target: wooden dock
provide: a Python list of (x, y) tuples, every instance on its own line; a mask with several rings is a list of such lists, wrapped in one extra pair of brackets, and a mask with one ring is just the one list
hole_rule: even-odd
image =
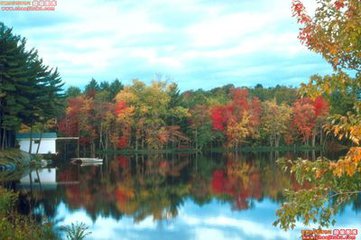
[(103, 161), (103, 159), (95, 158), (71, 158), (72, 163), (73, 162), (88, 163), (102, 163)]

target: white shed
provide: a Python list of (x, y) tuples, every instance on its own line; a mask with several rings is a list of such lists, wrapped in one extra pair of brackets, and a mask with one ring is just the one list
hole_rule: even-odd
[[(56, 144), (57, 134), (54, 132), (48, 132), (46, 133), (32, 133), (32, 154), (35, 154), (37, 150), (39, 143), (40, 145), (38, 154), (56, 154)], [(29, 150), (30, 142), (30, 138), (31, 134), (29, 133), (18, 133), (17, 135), (16, 133), (16, 138), (19, 144), (21, 150), (28, 152)], [(41, 142), (40, 140), (41, 137)]]

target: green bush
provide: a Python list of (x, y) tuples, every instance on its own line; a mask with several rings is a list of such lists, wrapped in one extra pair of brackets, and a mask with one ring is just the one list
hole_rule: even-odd
[(92, 233), (88, 231), (88, 227), (83, 223), (80, 223), (76, 222), (75, 225), (73, 222), (71, 225), (63, 227), (63, 230), (66, 232), (68, 240), (83, 240), (86, 236), (91, 234)]
[(35, 239), (45, 239), (49, 240), (54, 239), (58, 239), (58, 237), (53, 231), (51, 223), (37, 224), (31, 217), (27, 216), (20, 215), (15, 209), (15, 205), (17, 197), (16, 193), (0, 188), (0, 240), (12, 240)]

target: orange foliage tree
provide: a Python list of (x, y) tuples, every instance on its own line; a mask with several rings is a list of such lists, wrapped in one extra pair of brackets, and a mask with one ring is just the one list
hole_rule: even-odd
[[(301, 94), (308, 96), (313, 99), (322, 96), (328, 97), (335, 92), (342, 95), (353, 96), (353, 107), (345, 114), (335, 114), (330, 116), (324, 127), (328, 133), (348, 142), (350, 147), (348, 153), (336, 161), (320, 158), (316, 161), (303, 160), (293, 161), (284, 159), (280, 160), (281, 166), (286, 170), (291, 169), (299, 182), (309, 182), (315, 184), (311, 189), (294, 192), (288, 192), (288, 200), (277, 213), (279, 219), (274, 223), (286, 229), (295, 227), (296, 219), (302, 218), (306, 224), (317, 221), (322, 227), (330, 224), (332, 215), (336, 213), (342, 203), (359, 193), (361, 188), (361, 104), (360, 100), (361, 78), (361, 2), (357, 0), (319, 0), (314, 16), (309, 16), (301, 0), (293, 0), (293, 14), (302, 26), (300, 30), (299, 38), (309, 49), (320, 54), (333, 66), (334, 74), (330, 76), (312, 76), (309, 83), (301, 86)], [(316, 106), (320, 107), (323, 103), (318, 101)], [(349, 76), (346, 72), (350, 73), (354, 76)]]
[(228, 104), (215, 106), (211, 110), (211, 116), (213, 128), (215, 130), (220, 131), (226, 136), (227, 142), (227, 147), (236, 147), (236, 148), (248, 138), (258, 138), (258, 126), (260, 125), (261, 105), (259, 99), (255, 97), (251, 99), (248, 96), (248, 91), (245, 89), (235, 88), (231, 90), (232, 100)]

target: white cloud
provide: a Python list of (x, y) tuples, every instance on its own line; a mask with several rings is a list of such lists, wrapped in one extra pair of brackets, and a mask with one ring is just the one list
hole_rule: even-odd
[[(292, 60), (294, 65), (298, 64), (297, 57), (307, 53), (306, 47), (301, 46), (297, 38), (298, 27), (291, 15), (290, 6), (292, 2), (283, 0), (224, 2), (188, 0), (177, 0), (173, 1), (157, 0), (138, 2), (128, 0), (118, 1), (107, 1), (99, 0), (79, 1), (63, 0), (58, 2), (57, 11), (49, 13), (5, 13), (4, 21), (13, 24), (16, 32), (28, 38), (28, 46), (37, 48), (45, 63), (51, 66), (58, 66), (63, 78), (69, 85), (89, 81), (91, 77), (96, 76), (109, 80), (119, 77), (138, 77), (144, 80), (150, 79), (155, 72), (169, 73), (181, 80), (181, 89), (198, 88), (194, 80), (200, 77), (205, 80), (214, 79), (201, 86), (206, 88), (215, 87), (221, 83), (245, 84), (237, 78), (241, 69), (239, 65), (248, 61), (252, 55), (251, 69), (256, 69), (264, 64), (263, 55), (273, 55), (278, 58), (282, 56), (284, 61)], [(258, 73), (247, 70), (247, 85), (254, 82)], [(264, 68), (264, 77), (269, 79), (271, 73), (266, 71), (279, 67), (278, 62), (273, 62), (274, 67)], [(306, 0), (307, 6), (315, 7), (314, 0)], [(304, 72), (302, 76), (293, 76), (293, 79), (307, 78)], [(42, 23), (40, 15), (45, 18)]]
[[(205, 227), (200, 227), (195, 229), (194, 239), (199, 239), (216, 240), (220, 240), (227, 239), (224, 233), (225, 232), (219, 231), (221, 230)], [(239, 237), (235, 238), (231, 238), (234, 240), (243, 240)]]
[(194, 25), (187, 30), (187, 33), (192, 41), (191, 45), (194, 47), (198, 47), (202, 48), (207, 47), (223, 46), (229, 43), (234, 43), (234, 41), (241, 41), (243, 37), (247, 36), (247, 34), (251, 34), (259, 31), (264, 28), (266, 24), (269, 20), (267, 15), (246, 13), (239, 13), (215, 16), (215, 17)]
[(205, 223), (212, 226), (220, 226), (218, 227), (224, 226), (233, 227), (239, 229), (247, 235), (252, 236), (256, 236), (260, 239), (291, 239), (291, 235), (290, 232), (284, 232), (270, 226), (259, 223), (252, 221), (240, 219), (231, 218), (222, 216), (216, 217), (206, 219)]

